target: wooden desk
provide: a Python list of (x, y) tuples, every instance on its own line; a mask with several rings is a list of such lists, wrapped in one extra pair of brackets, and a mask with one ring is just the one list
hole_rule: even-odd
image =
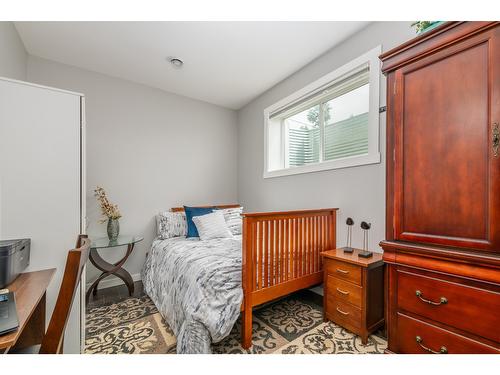
[(24, 273), (19, 276), (14, 282), (7, 286), (9, 290), (15, 292), (16, 304), (19, 323), (19, 328), (15, 331), (5, 335), (0, 335), (0, 353), (8, 351), (11, 348), (19, 349), (40, 344), (45, 333), (46, 309), (46, 291), (55, 273), (56, 269), (48, 269), (46, 270)]

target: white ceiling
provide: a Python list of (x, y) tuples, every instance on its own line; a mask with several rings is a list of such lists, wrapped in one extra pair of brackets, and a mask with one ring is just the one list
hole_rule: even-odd
[[(160, 89), (233, 109), (239, 109), (259, 95), (365, 26), (369, 22), (16, 22), (15, 24), (29, 54), (155, 87)], [(169, 55), (183, 59), (185, 63), (182, 69), (175, 69), (165, 60)]]

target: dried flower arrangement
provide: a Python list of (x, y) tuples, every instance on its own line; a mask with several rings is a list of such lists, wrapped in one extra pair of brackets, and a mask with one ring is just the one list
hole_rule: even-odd
[(103, 223), (110, 219), (116, 220), (121, 218), (121, 214), (119, 210), (117, 205), (111, 204), (108, 199), (105, 190), (101, 187), (97, 186), (95, 190), (94, 189), (94, 194), (100, 204), (102, 213), (105, 218), (101, 219), (100, 222)]

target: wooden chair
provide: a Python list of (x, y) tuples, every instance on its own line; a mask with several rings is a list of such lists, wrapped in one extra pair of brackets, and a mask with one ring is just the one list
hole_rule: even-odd
[[(79, 235), (75, 249), (69, 251), (67, 257), (63, 278), (55, 306), (48, 327), (38, 351), (41, 354), (62, 354), (63, 350), (64, 335), (66, 326), (71, 310), (75, 294), (79, 285), (83, 269), (89, 257), (90, 245), (90, 241), (86, 235)], [(26, 348), (17, 351), (9, 352), (15, 354), (33, 354), (37, 352), (37, 346)]]
[(66, 326), (71, 310), (75, 294), (79, 285), (83, 269), (89, 257), (90, 245), (90, 241), (86, 235), (79, 235), (75, 249), (68, 252), (67, 260), (61, 285), (55, 307), (49, 323), (48, 328), (42, 342), (39, 353), (42, 354), (61, 354), (63, 350), (64, 334)]
[[(90, 241), (85, 234), (79, 234), (76, 244), (76, 249), (70, 250), (66, 259), (66, 264), (63, 277), (52, 316), (50, 320), (48, 329), (43, 336), (41, 341), (41, 345), (35, 345), (26, 347), (12, 348), (6, 352), (12, 354), (62, 354), (64, 339), (64, 334), (75, 295), (77, 289), (79, 284), (83, 269), (89, 257), (90, 247)], [(45, 317), (42, 323), (45, 328)], [(43, 308), (45, 311), (45, 303)]]

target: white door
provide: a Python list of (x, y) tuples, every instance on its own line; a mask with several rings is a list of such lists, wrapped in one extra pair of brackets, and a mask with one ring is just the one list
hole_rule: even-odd
[[(80, 95), (19, 82), (0, 79), (0, 239), (31, 238), (31, 257), (29, 271), (51, 268), (57, 268), (56, 274), (49, 287), (47, 294), (47, 321), (50, 319), (62, 278), (68, 249), (74, 248), (77, 236), (80, 231), (80, 188), (81, 184), (80, 161)], [(66, 331), (64, 353), (80, 353), (80, 296), (76, 296), (70, 319)]]

